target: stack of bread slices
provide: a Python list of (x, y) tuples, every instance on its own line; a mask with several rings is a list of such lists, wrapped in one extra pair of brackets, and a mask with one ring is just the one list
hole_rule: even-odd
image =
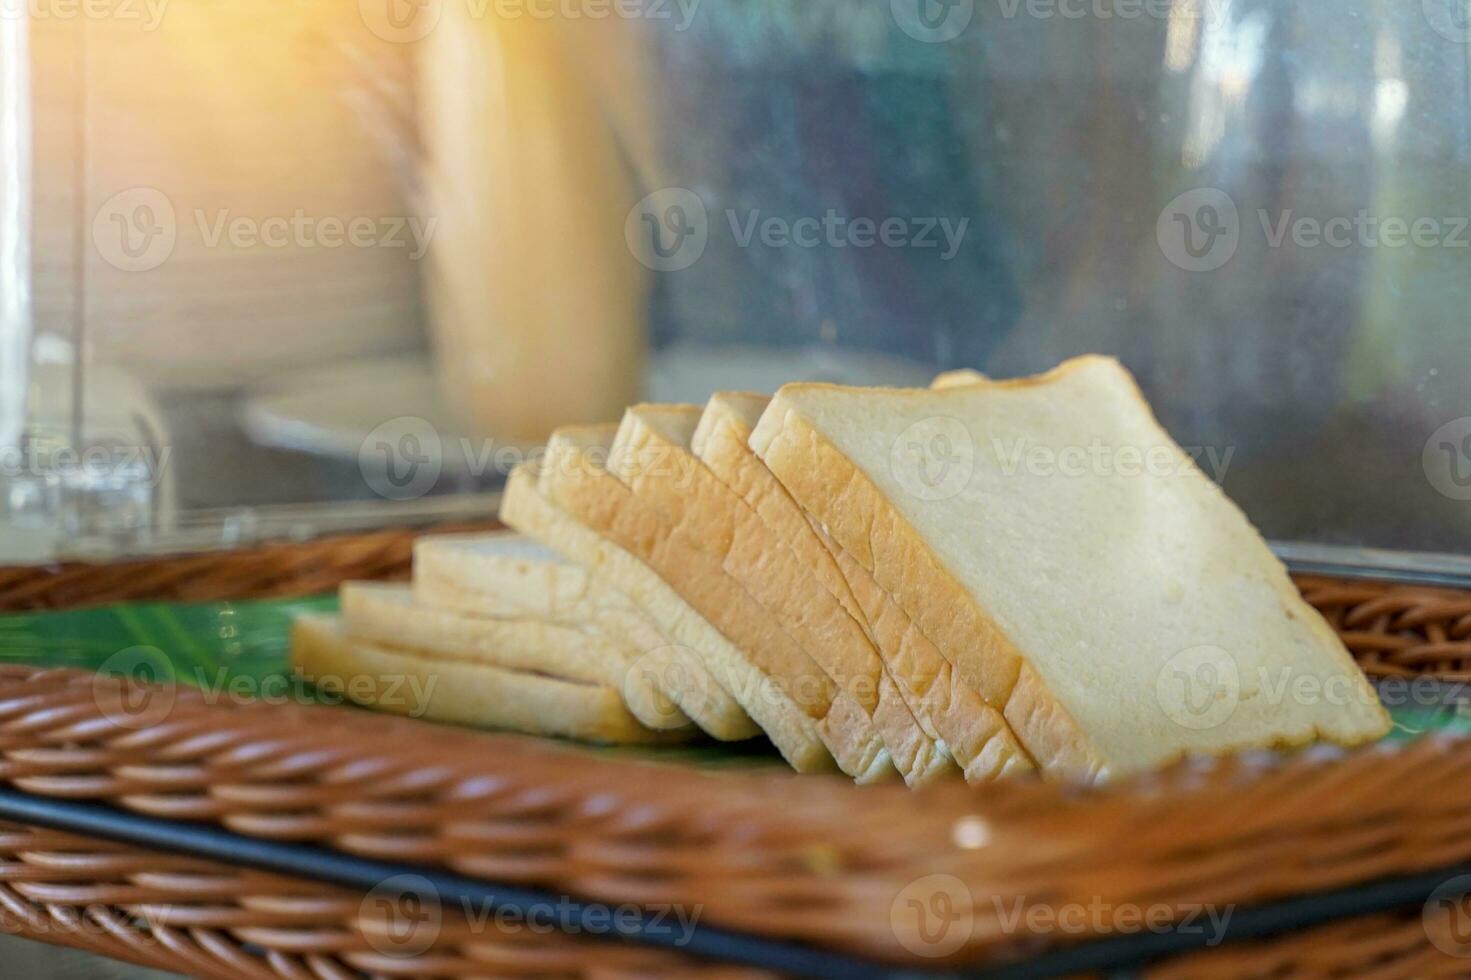
[(1255, 528), (1157, 423), (1130, 374), (1111, 358), (1083, 357), (1039, 377), (996, 382), (969, 371), (942, 377), (927, 391), (790, 384), (773, 397), (719, 392), (705, 406), (643, 405), (628, 409), (621, 425), (562, 428), (542, 456), (512, 472), (499, 516), (512, 531), (466, 538), (426, 538), (417, 549), (413, 587), (345, 586), (340, 619), (301, 620), (294, 644), (299, 667), (310, 675), (435, 678), (429, 718), (609, 743), (767, 737), (798, 772), (839, 771), (862, 783), (901, 778), (913, 786), (956, 777), (979, 783), (1022, 772), (1086, 781), (1148, 770), (1185, 757), (1328, 742), (1355, 746), (1384, 736), (1390, 719), (1337, 635), (1301, 597)]

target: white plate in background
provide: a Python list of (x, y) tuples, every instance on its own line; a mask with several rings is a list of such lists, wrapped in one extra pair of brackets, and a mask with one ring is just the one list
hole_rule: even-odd
[[(531, 447), (470, 434), (442, 397), (432, 359), (424, 353), (360, 359), (296, 372), (275, 379), (268, 389), (249, 397), (241, 409), (242, 425), (252, 439), (262, 445), (342, 459), (357, 459), (374, 432), (389, 424), (397, 432), (424, 429), (412, 420), (423, 420), (437, 434), (444, 451), (444, 466), (449, 473), (485, 476), (485, 461), (499, 450), (528, 451)], [(718, 348), (678, 345), (656, 353), (645, 386), (653, 402), (702, 404), (716, 390), (774, 391), (784, 383), (809, 379), (852, 384), (926, 386), (935, 372), (931, 367), (896, 358), (818, 348), (783, 350), (764, 348)]]

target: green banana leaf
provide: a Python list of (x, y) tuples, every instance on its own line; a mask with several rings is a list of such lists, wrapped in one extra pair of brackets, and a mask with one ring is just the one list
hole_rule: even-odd
[[(338, 605), (335, 597), (198, 604), (132, 603), (75, 611), (0, 616), (0, 661), (105, 672), (156, 681), (174, 681), (201, 689), (209, 697), (228, 699), (239, 697), (289, 698), (310, 703), (317, 699), (310, 686), (294, 678), (289, 665), (289, 636), (291, 621), (299, 615), (335, 612)], [(1397, 723), (1390, 739), (1403, 741), (1441, 730), (1471, 733), (1471, 706), (1459, 692), (1445, 685), (1418, 683), (1380, 689)], [(670, 763), (716, 767), (777, 766), (781, 760), (764, 740), (736, 745), (699, 744), (683, 748), (587, 750), (602, 754), (651, 758)], [(319, 699), (335, 706), (339, 697)]]
[[(207, 699), (222, 701), (251, 698), (340, 707), (340, 694), (319, 695), (290, 670), (289, 641), (292, 620), (301, 615), (332, 613), (339, 607), (335, 596), (302, 599), (195, 603), (131, 603), (81, 610), (0, 616), (0, 662), (97, 671), (152, 682), (176, 682), (200, 689)], [(585, 748), (600, 755), (629, 756), (713, 768), (781, 766), (781, 758), (765, 739), (731, 745), (708, 743), (658, 748)]]

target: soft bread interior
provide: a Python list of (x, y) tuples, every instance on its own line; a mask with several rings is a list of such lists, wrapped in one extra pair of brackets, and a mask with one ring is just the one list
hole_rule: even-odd
[[(817, 616), (817, 609), (838, 607), (869, 635), (887, 711), (874, 714), (877, 722), (901, 713), (917, 728), (913, 759), (894, 754), (912, 784), (940, 777), (957, 763), (971, 782), (981, 783), (1005, 774), (1029, 770), (1033, 766), (1000, 715), (974, 691), (966, 689), (939, 653), (862, 567), (850, 561), (802, 509), (748, 446), (751, 433), (771, 399), (747, 393), (716, 393), (708, 403), (696, 437), (700, 458), (756, 511), (779, 543), (775, 548), (790, 548), (818, 593), (805, 617)], [(894, 725), (885, 723), (881, 730), (891, 734)]]
[[(690, 444), (703, 410), (693, 406), (635, 406), (627, 411), (616, 444), (611, 467), (642, 501), (663, 515), (666, 563), (660, 569), (693, 605), (767, 673), (788, 687), (819, 723), (818, 732), (842, 770), (862, 782), (880, 781), (896, 775), (888, 748), (873, 723), (879, 662), (860, 627), (833, 603), (829, 610), (818, 603), (827, 597), (781, 541), (774, 538), (755, 512), (692, 453)], [(849, 669), (859, 657), (872, 661), (874, 672)], [(905, 739), (915, 736), (911, 717)]]
[[(1263, 540), (1242, 514), (1158, 425), (1129, 374), (1112, 359), (1084, 357), (1040, 378), (922, 391), (792, 385), (780, 392), (751, 438), (762, 455), (781, 448), (794, 428), (807, 427), (835, 450), (858, 468), (900, 518), (893, 535), (898, 547), (913, 537), (999, 631), (1002, 643), (987, 642), (996, 669), (1015, 671), (1018, 659), (1035, 670), (1046, 690), (1043, 703), (1059, 706), (1080, 728), (1106, 773), (1148, 769), (1190, 753), (1217, 754), (1255, 746), (1296, 746), (1320, 737), (1352, 745), (1384, 735), (1389, 718), (1336, 635), (1301, 597)], [(923, 608), (924, 595), (900, 596), (913, 609)]]
[(697, 725), (713, 737), (723, 741), (745, 740), (761, 732), (735, 699), (717, 683), (688, 642), (700, 629), (683, 614), (679, 596), (637, 559), (581, 523), (551, 501), (539, 489), (544, 477), (542, 465), (530, 463), (515, 468), (508, 480), (499, 515), (506, 524), (535, 539), (589, 570), (595, 581), (596, 590), (639, 646), (639, 673), (651, 678)]
[(606, 644), (571, 627), (533, 618), (502, 618), (469, 616), (416, 603), (410, 586), (373, 582), (345, 583), (340, 592), (343, 622), (352, 637), (393, 648), (425, 650), (442, 658), (537, 673), (588, 683), (622, 687), (624, 668), (617, 655)]
[(413, 590), (415, 599), (425, 605), (473, 615), (503, 617), (541, 616), (572, 625), (588, 625), (595, 618), (588, 602), (592, 589), (586, 570), (529, 537), (510, 531), (476, 535), (432, 536), (419, 540), (414, 551)]
[[(830, 703), (829, 686), (814, 665), (798, 679), (784, 668), (796, 666), (780, 649), (763, 646), (752, 651), (735, 642), (710, 617), (724, 615), (728, 605), (710, 600), (714, 593), (736, 602), (717, 561), (701, 560), (701, 553), (673, 534), (663, 508), (607, 470), (600, 458), (623, 468), (625, 473), (652, 476), (666, 473), (669, 460), (649, 459), (638, 444), (619, 449), (611, 426), (559, 428), (550, 441), (540, 483), (549, 501), (632, 557), (643, 569), (630, 577), (634, 586), (650, 575), (673, 589), (669, 594), (640, 602), (660, 622), (665, 631), (693, 650), (720, 686), (743, 706), (787, 760), (799, 772), (830, 771), (835, 765), (817, 727)], [(672, 499), (673, 506), (684, 507), (684, 499), (677, 493)], [(682, 485), (685, 473), (671, 476), (676, 486)]]
[(671, 404), (642, 404), (629, 408), (629, 413), (635, 414), (642, 423), (648, 426), (671, 444), (688, 446), (692, 441), (702, 413), (702, 407), (695, 405)]
[(416, 546), (416, 552), (446, 550), (463, 553), (470, 557), (489, 557), (538, 563), (565, 564), (565, 559), (550, 549), (532, 539), (513, 531), (500, 531), (474, 534), (435, 535), (420, 539)]
[(350, 636), (340, 620), (333, 617), (304, 616), (294, 620), (292, 632), (292, 664), (297, 671), (327, 695), (348, 695), (360, 703), (380, 710), (425, 720), (614, 744), (636, 744), (683, 740), (683, 734), (659, 734), (639, 725), (612, 688), (481, 665), (438, 659), (421, 652), (392, 648)]

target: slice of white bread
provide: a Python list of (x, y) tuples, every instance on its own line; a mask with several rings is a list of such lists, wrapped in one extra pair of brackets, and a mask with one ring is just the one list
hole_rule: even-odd
[(672, 627), (682, 623), (681, 601), (665, 583), (632, 556), (583, 525), (542, 496), (539, 488), (540, 464), (528, 463), (517, 467), (509, 477), (502, 499), (500, 519), (509, 526), (586, 568), (592, 582), (588, 593), (602, 608), (617, 609), (625, 604), (637, 608), (619, 624), (641, 635), (638, 671), (667, 696), (706, 733), (720, 741), (739, 741), (761, 735), (760, 728), (733, 697), (717, 683), (709, 670), (682, 636), (699, 633), (698, 625), (684, 625), (678, 634)]
[(942, 741), (972, 783), (982, 781), (1034, 768), (999, 712), (987, 704), (978, 692), (963, 685), (951, 666), (868, 571), (830, 541), (748, 446), (750, 435), (770, 400), (765, 396), (743, 393), (718, 393), (708, 403), (693, 441), (697, 453), (710, 469), (746, 501), (828, 595), (826, 601), (808, 599), (806, 590), (797, 594), (821, 609), (835, 602), (868, 630), (882, 663), (882, 685), (902, 698), (930, 740)]
[[(415, 547), (414, 586), (416, 599), (424, 604), (473, 615), (532, 616), (602, 634), (625, 648), (625, 653), (643, 664), (650, 651), (661, 651), (673, 643), (627, 595), (602, 581), (600, 573), (575, 562), (535, 540), (510, 531), (463, 536), (436, 536), (420, 540)], [(706, 720), (717, 722), (722, 712), (753, 731), (755, 727), (728, 695)], [(587, 557), (601, 554), (602, 540), (588, 530), (580, 536), (570, 527), (563, 537), (581, 539)], [(556, 522), (560, 515), (550, 510), (541, 516), (545, 525)], [(523, 510), (536, 505), (538, 499), (522, 497)], [(671, 691), (663, 693), (672, 706)]]
[[(622, 593), (599, 588), (587, 570), (533, 540), (508, 530), (470, 535), (439, 535), (421, 539), (415, 546), (413, 585), (415, 600), (422, 605), (473, 616), (545, 619), (593, 636), (627, 672), (639, 665), (645, 651), (662, 649), (670, 643)], [(645, 724), (655, 728), (679, 728), (692, 723), (665, 690), (659, 688), (653, 675), (628, 674), (623, 685), (629, 707)]]
[(1136, 772), (1194, 754), (1220, 754), (1256, 747), (1293, 747), (1321, 738), (1350, 746), (1378, 739), (1389, 729), (1390, 719), (1338, 637), (1303, 599), (1253, 526), (1158, 425), (1129, 373), (1111, 359), (1089, 356), (1034, 379), (973, 384), (937, 391), (885, 390), (797, 384), (779, 392), (752, 435), (752, 448), (842, 548), (872, 573), (966, 680), (999, 708), (1030, 754), (1050, 773), (1081, 778)]
[[(798, 701), (818, 723), (818, 731), (841, 770), (863, 783), (894, 777), (895, 771), (887, 745), (874, 724), (881, 666), (858, 625), (835, 602), (824, 608), (818, 600), (828, 597), (750, 508), (696, 458), (689, 446), (703, 410), (693, 405), (638, 405), (627, 410), (610, 453), (608, 471), (626, 485), (659, 516), (664, 537), (662, 576), (717, 628), (767, 672), (786, 682)], [(900, 749), (913, 757), (912, 744), (923, 735), (901, 701), (902, 718), (884, 716)], [(860, 657), (875, 661), (870, 670)]]
[[(846, 738), (854, 759), (869, 755), (870, 730), (881, 739), (893, 766), (914, 787), (957, 772), (945, 747), (926, 735), (886, 673), (862, 626), (813, 575), (796, 553), (733, 488), (700, 460), (693, 448), (706, 412), (691, 406), (635, 406), (625, 417), (612, 453), (612, 467), (619, 477), (658, 504), (665, 517), (678, 524), (690, 543), (714, 556), (738, 586), (757, 603), (741, 602), (745, 614), (784, 632), (778, 640), (792, 657), (798, 646), (838, 687), (830, 722), (842, 717), (852, 729)], [(772, 642), (749, 624), (736, 623), (746, 645)], [(734, 618), (738, 609), (726, 608), (724, 614)]]
[(670, 541), (653, 509), (602, 467), (617, 431), (612, 425), (562, 428), (552, 434), (538, 484), (544, 497), (636, 559), (635, 564), (618, 571), (614, 578), (678, 644), (691, 650), (724, 690), (736, 699), (786, 759), (799, 772), (831, 771), (835, 765), (817, 730), (817, 722), (797, 702), (796, 697), (810, 698), (823, 679), (803, 677), (799, 685), (763, 669), (705, 618), (689, 599), (687, 590), (694, 585), (707, 586), (712, 577), (703, 574), (674, 588), (673, 581), (690, 572), (671, 552)]
[(292, 624), (292, 657), (293, 668), (329, 696), (346, 696), (362, 705), (423, 720), (567, 738), (606, 744), (644, 744), (669, 742), (671, 733), (656, 733), (644, 727), (627, 711), (617, 691), (611, 688), (465, 662), (436, 659), (420, 652), (398, 650), (350, 637), (336, 617), (303, 615)]
[(469, 614), (503, 617), (535, 616), (570, 625), (581, 625), (589, 619), (589, 599), (595, 590), (589, 571), (536, 541), (512, 530), (470, 534), (434, 535), (419, 539), (414, 547), (413, 582), (416, 600)]
[(511, 619), (467, 616), (416, 603), (410, 586), (375, 582), (348, 582), (340, 588), (340, 605), (343, 624), (351, 637), (393, 648), (434, 651), (441, 658), (532, 672), (616, 688), (622, 685), (622, 672), (615, 658), (599, 644), (593, 643), (575, 629), (546, 621), (526, 618)]
[(411, 587), (380, 583), (346, 583), (340, 590), (341, 614), (350, 637), (391, 648), (431, 651), (436, 657), (530, 672), (613, 688), (622, 695), (630, 711), (646, 726), (658, 730), (674, 730), (689, 726), (688, 718), (656, 688), (639, 682), (643, 677), (636, 669), (638, 656), (599, 633), (532, 617), (505, 618), (463, 614), (418, 602)]

